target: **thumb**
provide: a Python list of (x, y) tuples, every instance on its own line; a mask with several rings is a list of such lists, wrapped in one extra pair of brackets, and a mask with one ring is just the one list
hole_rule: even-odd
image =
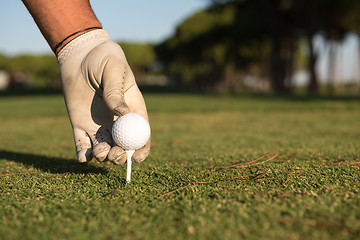
[(109, 108), (114, 114), (119, 116), (124, 115), (130, 112), (129, 108), (125, 101), (124, 95), (125, 87), (125, 82), (129, 75), (129, 74), (133, 75), (128, 65), (118, 58), (110, 58), (107, 63), (104, 69), (102, 81), (103, 89), (103, 97), (105, 102)]

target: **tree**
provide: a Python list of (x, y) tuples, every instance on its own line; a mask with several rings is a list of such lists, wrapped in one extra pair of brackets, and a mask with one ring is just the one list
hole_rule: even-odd
[[(222, 87), (232, 89), (242, 81), (233, 81), (234, 77), (239, 79), (246, 69), (255, 64), (259, 65), (266, 64), (266, 57), (269, 51), (269, 46), (265, 38), (265, 25), (261, 19), (254, 19), (252, 16), (257, 13), (258, 2), (245, 1), (243, 2), (232, 2), (214, 6), (204, 11), (199, 12), (185, 21), (177, 27), (175, 35), (156, 47), (157, 53), (161, 60), (167, 63), (167, 69), (173, 75), (178, 76), (184, 84), (190, 84), (200, 89), (205, 89), (218, 90)], [(266, 69), (263, 66), (259, 69)]]
[(60, 87), (59, 77), (59, 73), (57, 65), (55, 56), (51, 55), (36, 56), (34, 55), (21, 55), (10, 57), (1, 55), (0, 60), (0, 69), (3, 69), (11, 73), (22, 72), (26, 74), (30, 79), (30, 83), (35, 86), (45, 87), (52, 86)]
[(126, 55), (127, 60), (132, 69), (139, 85), (143, 83), (144, 76), (146, 75), (148, 66), (153, 63), (156, 59), (154, 48), (154, 44), (144, 43), (137, 43), (121, 42), (120, 45), (124, 51)]
[[(168, 63), (168, 71), (179, 76), (186, 83), (194, 83), (200, 88), (209, 87), (214, 89), (228, 80), (227, 73), (232, 72), (238, 75), (244, 74), (254, 65), (261, 66), (262, 73), (270, 76), (273, 91), (279, 93), (286, 92), (290, 90), (293, 73), (295, 52), (300, 39), (306, 39), (309, 51), (308, 58), (308, 71), (310, 75), (308, 91), (314, 94), (318, 93), (319, 89), (315, 68), (318, 57), (313, 45), (313, 39), (316, 34), (323, 33), (330, 42), (339, 42), (352, 29), (359, 31), (359, 23), (360, 2), (356, 0), (343, 1), (333, 0), (211, 0), (212, 6), (207, 9), (196, 14), (185, 21), (178, 27), (175, 35), (155, 48), (160, 58)], [(330, 63), (336, 57), (328, 59)]]
[(274, 0), (272, 1), (265, 1), (266, 5), (268, 19), (271, 39), (272, 39), (271, 66), (271, 79), (273, 90), (278, 93), (286, 92), (290, 89), (294, 55), (295, 47), (294, 26), (294, 22), (293, 18), (294, 14), (294, 9), (293, 2), (289, 0), (288, 1), (278, 0)]

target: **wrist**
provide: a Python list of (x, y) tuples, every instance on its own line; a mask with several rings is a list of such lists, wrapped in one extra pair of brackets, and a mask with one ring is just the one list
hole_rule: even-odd
[(98, 29), (102, 29), (101, 25), (99, 26), (97, 26), (85, 28), (77, 31), (71, 34), (66, 37), (61, 41), (56, 44), (52, 49), (56, 56), (60, 51), (61, 51), (63, 47), (64, 47), (70, 42), (74, 39), (88, 32)]
[(61, 65), (74, 56), (80, 59), (84, 57), (90, 51), (97, 46), (101, 44), (110, 40), (108, 33), (102, 29), (95, 29), (79, 35), (76, 37), (72, 37), (72, 40), (69, 40), (66, 44), (62, 46), (61, 50), (57, 50), (57, 62)]
[(73, 34), (81, 30), (92, 27), (101, 27), (101, 23), (99, 22), (91, 8), (89, 0), (56, 1), (42, 0), (22, 0), (25, 5), (34, 19), (41, 32), (47, 41), (52, 50), (55, 50), (55, 46), (62, 41), (63, 41), (62, 47), (58, 47), (55, 52), (57, 55), (61, 48), (73, 39), (87, 32), (81, 32), (70, 37), (64, 41), (64, 39)]

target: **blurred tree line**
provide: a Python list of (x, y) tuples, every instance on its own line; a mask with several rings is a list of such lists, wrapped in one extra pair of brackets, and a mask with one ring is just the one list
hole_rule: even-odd
[[(210, 0), (213, 4), (209, 9), (199, 12), (186, 20), (177, 28), (174, 36), (156, 47), (158, 55), (165, 63), (168, 73), (177, 77), (181, 82), (193, 85), (199, 89), (217, 90), (222, 89), (235, 90), (241, 87), (245, 78), (250, 74), (253, 81), (265, 86), (270, 82), (270, 89), (276, 93), (289, 92), (292, 86), (292, 78), (297, 64), (301, 61), (309, 74), (308, 92), (314, 94), (319, 93), (319, 82), (315, 68), (319, 56), (314, 47), (314, 36), (321, 33), (329, 44), (330, 49), (328, 69), (333, 72), (336, 56), (335, 45), (342, 42), (348, 33), (360, 34), (360, 1), (356, 0), (339, 1), (335, 0)], [(334, 78), (334, 73), (329, 73), (330, 78)], [(307, 50), (301, 52), (301, 48)]]
[[(335, 0), (207, 0), (212, 3), (209, 8), (192, 15), (178, 26), (173, 36), (158, 44), (119, 43), (123, 49), (140, 85), (145, 84), (170, 83), (188, 87), (192, 89), (216, 91), (243, 91), (250, 82), (254, 91), (272, 91), (278, 93), (291, 92), (293, 85), (293, 77), (296, 70), (305, 69), (309, 76), (307, 91), (313, 94), (318, 94), (320, 85), (316, 70), (316, 65), (319, 58), (319, 54), (314, 47), (314, 36), (321, 34), (326, 40), (329, 47), (328, 68), (328, 73), (329, 92), (333, 91), (336, 54), (336, 46), (344, 40), (348, 33), (360, 34), (360, 1), (356, 0), (339, 1)], [(59, 74), (54, 56), (33, 56), (29, 55), (13, 56), (0, 55), (0, 69), (13, 73), (21, 71), (27, 75), (33, 85), (45, 87), (59, 87)]]
[[(56, 57), (52, 54), (39, 56), (37, 55), (29, 55), (7, 56), (0, 53), (0, 70), (7, 71), (11, 79), (13, 77), (15, 82), (20, 75), (21, 81), (25, 81), (27, 87), (60, 88), (59, 71), (56, 61)], [(154, 62), (156, 58), (153, 44), (148, 44), (128, 43), (124, 42), (120, 44), (127, 56), (128, 62), (139, 79), (143, 79), (147, 72), (148, 66)], [(20, 86), (23, 87), (24, 83)]]
[[(28, 55), (8, 56), (0, 54), (0, 70), (4, 70), (8, 72), (12, 78), (16, 78), (20, 75), (22, 79), (27, 86), (34, 85), (40, 87), (56, 87), (60, 86), (59, 80), (59, 74), (55, 56), (51, 55), (45, 55), (41, 56), (33, 55)], [(13, 81), (17, 81), (17, 79), (12, 79)], [(14, 85), (17, 83), (11, 83)]]

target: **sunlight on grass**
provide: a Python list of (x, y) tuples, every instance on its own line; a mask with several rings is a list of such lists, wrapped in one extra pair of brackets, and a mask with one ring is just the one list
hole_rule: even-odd
[(132, 182), (125, 185), (125, 167), (93, 161), (85, 165), (76, 162), (71, 128), (61, 96), (13, 97), (2, 97), (0, 104), (1, 119), (0, 134), (0, 153), (1, 239), (105, 239), (229, 239), (348, 239), (359, 235), (360, 224), (359, 169), (360, 130), (359, 126), (360, 110), (359, 100), (323, 99), (316, 100), (276, 98), (185, 95), (148, 94), (144, 96), (147, 101), (152, 130), (152, 153), (144, 163), (133, 165)]

